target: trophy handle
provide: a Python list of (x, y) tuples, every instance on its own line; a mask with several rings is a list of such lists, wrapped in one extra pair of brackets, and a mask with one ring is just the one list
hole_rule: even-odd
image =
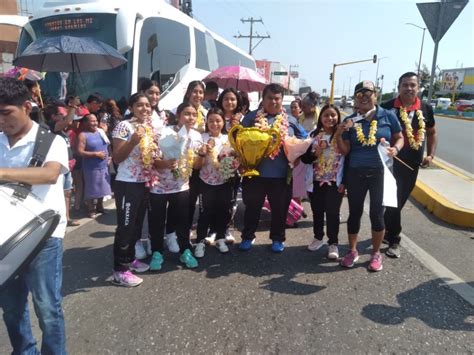
[(228, 138), (229, 142), (235, 151), (238, 151), (236, 143), (236, 138), (238, 131), (239, 131), (244, 128), (243, 127), (242, 125), (236, 125), (232, 127), (231, 128), (228, 133)]
[(276, 128), (272, 128), (266, 131), (266, 133), (267, 133), (273, 137), (272, 143), (269, 145), (266, 151), (265, 155), (268, 156), (272, 154), (275, 150), (279, 149), (280, 146), (281, 138), (279, 130), (275, 129)]

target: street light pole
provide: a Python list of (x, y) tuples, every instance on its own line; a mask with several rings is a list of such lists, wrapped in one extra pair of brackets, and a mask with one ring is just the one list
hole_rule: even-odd
[(378, 75), (379, 67), (379, 62), (384, 59), (389, 58), (387, 57), (380, 57), (382, 58), (378, 58), (377, 63), (376, 75), (375, 86), (378, 87), (379, 81)]
[(422, 58), (423, 48), (424, 44), (424, 40), (425, 32), (427, 28), (419, 26), (415, 24), (411, 23), (406, 23), (407, 25), (411, 25), (420, 29), (423, 30), (422, 40), (421, 44), (420, 55), (418, 65), (418, 70), (417, 72), (419, 78), (420, 76), (420, 70)]

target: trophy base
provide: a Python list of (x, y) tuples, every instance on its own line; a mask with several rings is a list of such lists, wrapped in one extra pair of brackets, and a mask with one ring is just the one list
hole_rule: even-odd
[(248, 170), (242, 174), (242, 177), (248, 177), (252, 178), (250, 177), (260, 176), (260, 173), (255, 169), (252, 169)]

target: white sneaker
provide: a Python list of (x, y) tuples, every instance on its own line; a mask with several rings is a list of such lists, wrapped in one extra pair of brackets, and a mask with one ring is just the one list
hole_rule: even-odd
[(338, 248), (336, 244), (331, 244), (333, 245), (329, 245), (328, 252), (328, 256), (327, 254), (328, 259), (335, 260), (337, 260), (339, 257), (339, 253)]
[(227, 245), (226, 244), (226, 240), (224, 239), (218, 239), (215, 244), (220, 253), (225, 253), (229, 252), (229, 249)]
[(205, 238), (205, 242), (210, 245), (213, 245), (215, 241), (216, 235), (216, 233), (213, 233), (209, 234), (209, 236)]
[(138, 259), (145, 259), (147, 256), (147, 254), (141, 240), (138, 240), (135, 245), (135, 258)]
[(147, 255), (151, 256), (153, 253), (151, 247), (151, 242), (149, 238), (142, 240), (142, 242), (144, 245), (145, 250), (147, 254)]
[(314, 238), (312, 242), (307, 246), (307, 249), (310, 251), (316, 251), (320, 249), (325, 243), (321, 240)]
[(230, 244), (234, 244), (235, 243), (235, 239), (233, 235), (230, 233), (229, 229), (227, 229), (225, 235), (225, 242)]
[(202, 241), (198, 243), (197, 243), (194, 250), (194, 256), (197, 258), (203, 258), (205, 254), (205, 250), (206, 246), (204, 242)]
[(171, 233), (166, 235), (166, 245), (168, 249), (171, 253), (179, 253), (180, 250), (179, 245), (177, 241), (177, 236), (175, 232), (173, 232)]

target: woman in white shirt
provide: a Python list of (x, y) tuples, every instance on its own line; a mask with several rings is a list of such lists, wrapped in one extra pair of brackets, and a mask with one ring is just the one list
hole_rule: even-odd
[(138, 93), (131, 96), (129, 103), (132, 119), (121, 121), (116, 127), (112, 135), (114, 148), (113, 159), (118, 165), (114, 191), (117, 215), (117, 226), (114, 243), (114, 283), (128, 287), (138, 286), (143, 280), (130, 272), (144, 272), (150, 269), (148, 265), (135, 259), (135, 242), (140, 239), (142, 225), (145, 213), (148, 190), (146, 184), (150, 176), (144, 167), (143, 156), (140, 144), (141, 140), (148, 135), (155, 136), (151, 122), (151, 105), (146, 95)]
[(179, 245), (180, 261), (190, 268), (198, 267), (198, 263), (192, 254), (189, 236), (189, 225), (187, 212), (189, 207), (189, 179), (193, 168), (206, 153), (206, 145), (201, 145), (201, 135), (193, 127), (195, 123), (197, 114), (196, 109), (189, 103), (183, 103), (177, 107), (178, 124), (174, 126), (169, 126), (162, 129), (160, 133), (161, 137), (165, 137), (171, 134), (176, 134), (185, 139), (184, 150), (178, 160), (172, 159), (156, 159), (154, 164), (158, 177), (157, 184), (150, 189), (150, 206), (148, 213), (152, 253), (152, 259), (150, 265), (150, 270), (157, 271), (161, 269), (163, 261), (164, 235), (167, 216), (169, 220), (176, 221), (175, 229)]
[(213, 108), (209, 110), (207, 117), (207, 132), (202, 134), (202, 139), (203, 143), (207, 144), (207, 155), (203, 160), (200, 172), (200, 196), (201, 200), (197, 230), (197, 243), (194, 254), (198, 259), (204, 257), (205, 249), (205, 239), (211, 226), (216, 236), (216, 246), (221, 253), (227, 253), (229, 249), (226, 244), (226, 230), (231, 217), (231, 210), (233, 191), (233, 180), (236, 166), (225, 167), (223, 158), (223, 154), (231, 151), (227, 134), (223, 134), (225, 124), (224, 113), (220, 108)]

